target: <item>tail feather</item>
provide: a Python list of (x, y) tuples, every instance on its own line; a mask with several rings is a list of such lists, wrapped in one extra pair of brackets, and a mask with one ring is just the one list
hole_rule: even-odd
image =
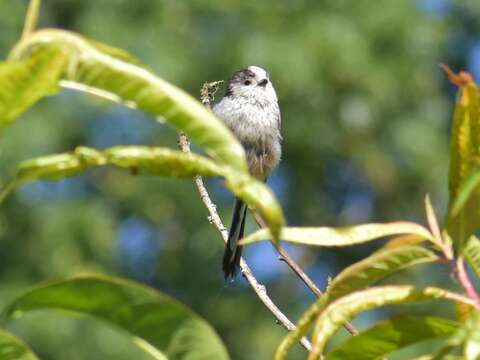
[(242, 247), (237, 244), (242, 237), (243, 239), (247, 208), (247, 205), (239, 199), (236, 199), (227, 243), (225, 249), (223, 260), (223, 270), (226, 281), (229, 277), (234, 277), (239, 266), (242, 251)]

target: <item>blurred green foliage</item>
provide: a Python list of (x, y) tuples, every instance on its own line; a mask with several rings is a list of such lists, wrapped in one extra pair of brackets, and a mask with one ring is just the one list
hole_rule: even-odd
[[(157, 74), (197, 95), (203, 81), (225, 79), (238, 68), (254, 63), (268, 68), (279, 94), (283, 120), (284, 156), (281, 167), (269, 182), (283, 204), (289, 225), (346, 225), (370, 221), (423, 220), (423, 194), (430, 191), (436, 208), (445, 211), (447, 200), (448, 140), (453, 94), (438, 66), (440, 62), (467, 68), (480, 77), (480, 26), (473, 21), (480, 17), (480, 4), (474, 1), (385, 1), (380, 4), (369, 1), (270, 0), (266, 1), (46, 0), (41, 9), (40, 26), (70, 29), (92, 38), (128, 50), (147, 64)], [(57, 183), (38, 182), (20, 189), (3, 204), (0, 214), (0, 302), (2, 306), (26, 288), (42, 280), (93, 271), (127, 276), (150, 284), (168, 292), (206, 318), (222, 334), (233, 359), (268, 359), (285, 333), (240, 279), (225, 287), (219, 267), (223, 245), (209, 222), (191, 181), (138, 176), (112, 169), (95, 169), (82, 176)], [(1, 182), (10, 181), (16, 164), (31, 157), (70, 150), (79, 145), (104, 147), (122, 144), (157, 144), (176, 147), (177, 133), (141, 114), (64, 90), (61, 95), (43, 101), (2, 134), (0, 144)], [(125, 337), (87, 319), (73, 320), (38, 313), (8, 327), (33, 347), (42, 359), (142, 359), (138, 350), (126, 343)], [(247, 254), (259, 279), (267, 285), (270, 296), (295, 320), (313, 298), (264, 245), (249, 248)], [(320, 286), (325, 284), (328, 277), (372, 250), (371, 246), (341, 250), (292, 249), (292, 253)], [(0, 52), (4, 58), (20, 35), (26, 6), (26, 1), (4, 0), (0, 2)], [(405, 272), (389, 282), (414, 282), (420, 285), (441, 283), (450, 275), (435, 268), (425, 273)], [(208, 183), (224, 219), (229, 219), (231, 199), (218, 181)], [(412, 312), (449, 313), (444, 307), (411, 307)], [(377, 312), (360, 318), (356, 324), (363, 326), (385, 315)], [(303, 358), (302, 348), (296, 351), (297, 358)]]

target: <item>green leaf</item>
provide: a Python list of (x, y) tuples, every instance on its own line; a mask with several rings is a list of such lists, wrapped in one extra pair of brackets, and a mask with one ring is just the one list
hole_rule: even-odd
[(478, 360), (480, 357), (480, 313), (477, 308), (472, 313), (467, 320), (462, 322), (463, 324), (454, 335), (449, 338), (445, 346), (441, 350), (437, 352), (438, 356), (434, 359), (444, 359), (441, 355), (449, 352), (460, 347), (463, 348), (463, 355), (462, 359), (469, 360)]
[(469, 74), (463, 74), (463, 81), (458, 83), (461, 87), (454, 114), (450, 158), (449, 187), (450, 195), (447, 219), (447, 230), (456, 244), (456, 248), (461, 248), (463, 244), (478, 227), (480, 216), (480, 189), (476, 181), (475, 177), (471, 178), (479, 165), (480, 129), (480, 109), (478, 88)]
[(16, 299), (6, 310), (7, 319), (18, 319), (30, 311), (41, 310), (64, 310), (65, 314), (73, 313), (91, 316), (108, 324), (131, 334), (132, 340), (155, 359), (170, 360), (180, 359), (198, 360), (202, 359), (223, 360), (230, 359), (219, 337), (210, 325), (190, 310), (170, 297), (145, 286), (125, 280), (102, 276), (82, 276), (61, 281), (53, 282), (37, 287)]
[(362, 291), (358, 291), (337, 300), (325, 308), (328, 302), (328, 296), (322, 296), (307, 309), (296, 325), (296, 329), (289, 332), (277, 349), (274, 358), (276, 360), (285, 360), (289, 351), (298, 341), (303, 336), (309, 331), (315, 320), (318, 320), (316, 328), (312, 338), (314, 341), (312, 354), (309, 360), (317, 359), (322, 352), (328, 338), (334, 334), (340, 326), (349, 321), (359, 313), (366, 310), (388, 304), (400, 303), (442, 298), (452, 300), (456, 302), (476, 306), (471, 300), (461, 295), (441, 289), (430, 287), (421, 290), (417, 290), (411, 286), (386, 286), (372, 288)]
[(18, 44), (11, 53), (11, 58), (16, 59), (24, 57), (32, 47), (60, 47), (68, 57), (68, 70), (62, 80), (62, 84), (86, 91), (104, 95), (128, 106), (136, 108), (168, 122), (179, 129), (183, 130), (192, 140), (202, 147), (215, 159), (240, 171), (246, 173), (247, 167), (243, 148), (228, 128), (199, 102), (182, 90), (158, 77), (144, 68), (123, 60), (130, 57), (123, 51), (121, 55), (111, 47), (103, 46), (96, 42), (94, 46), (80, 36), (66, 31), (47, 29), (37, 31)]
[(272, 232), (277, 233), (283, 224), (283, 216), (282, 211), (271, 191), (261, 182), (247, 175), (240, 173), (229, 167), (216, 164), (213, 160), (200, 155), (173, 150), (166, 148), (139, 146), (116, 146), (102, 151), (86, 147), (78, 147), (73, 152), (51, 155), (32, 159), (19, 164), (14, 181), (4, 188), (0, 195), (0, 202), (15, 188), (29, 181), (38, 180), (60, 180), (71, 176), (75, 176), (93, 167), (111, 165), (122, 168), (135, 170), (137, 172), (161, 176), (181, 177), (206, 176), (222, 176), (226, 178), (227, 185), (236, 196), (243, 199), (251, 208), (258, 209), (268, 224)]
[(84, 147), (80, 147), (71, 153), (64, 153), (35, 158), (21, 163), (18, 167), (15, 182), (19, 184), (29, 181), (40, 179), (45, 180), (60, 180), (66, 177), (75, 176), (93, 166), (105, 165), (107, 160), (100, 151)]
[(461, 211), (472, 196), (475, 192), (480, 184), (480, 170), (475, 168), (472, 172), (464, 182), (458, 192), (458, 194), (453, 204), (450, 216), (454, 217), (458, 216)]
[(356, 336), (349, 339), (333, 349), (326, 355), (325, 360), (339, 360), (348, 359), (363, 360), (380, 359), (393, 352), (416, 343), (453, 334), (459, 328), (458, 322), (436, 317), (404, 316), (382, 322)]
[(465, 360), (463, 356), (447, 355), (441, 354), (441, 357), (437, 357), (436, 355), (426, 355), (418, 357), (416, 357), (410, 360)]
[[(60, 30), (49, 29), (37, 31), (18, 43), (10, 55), (13, 60), (27, 57), (32, 48), (60, 48), (67, 58), (66, 70), (61, 80), (61, 85), (105, 97), (151, 114), (161, 120), (166, 120), (171, 124), (184, 131), (195, 142), (205, 148), (206, 152), (223, 165), (221, 174), (227, 178), (227, 185), (237, 196), (243, 198), (253, 209), (258, 209), (268, 224), (273, 237), (277, 238), (281, 227), (284, 223), (282, 210), (272, 193), (265, 185), (249, 176), (247, 169), (243, 148), (227, 127), (200, 103), (182, 90), (159, 78), (149, 71), (137, 65), (138, 61), (124, 51), (93, 41), (86, 40), (75, 34)], [(71, 168), (72, 174), (85, 169), (73, 163), (65, 166)], [(67, 163), (70, 159), (64, 159)]]
[(46, 96), (56, 94), (60, 89), (58, 83), (67, 63), (67, 58), (64, 52), (57, 47), (53, 46), (48, 48), (36, 49), (33, 51), (29, 58), (19, 61), (9, 61), (0, 63), (0, 128), (4, 127), (12, 122), (19, 116), (40, 99)]
[(0, 195), (0, 200), (17, 186), (33, 180), (60, 180), (64, 178), (77, 175), (94, 166), (113, 165), (121, 168), (132, 169), (137, 171), (156, 175), (182, 177), (191, 177), (196, 175), (211, 176), (227, 175), (228, 171), (232, 172), (231, 168), (225, 168), (217, 165), (211, 160), (202, 156), (190, 153), (186, 153), (165, 148), (159, 148), (143, 146), (117, 146), (101, 151), (86, 147), (78, 147), (73, 152), (51, 155), (32, 159), (21, 163), (18, 167), (17, 173), (12, 185), (7, 187)]
[(461, 295), (437, 288), (432, 287), (428, 287), (422, 290), (418, 290), (411, 286), (385, 286), (383, 287), (374, 287), (366, 290), (353, 293), (339, 299), (332, 303), (321, 312), (315, 325), (312, 337), (312, 352), (310, 353), (309, 360), (314, 360), (320, 358), (330, 337), (346, 322), (351, 320), (360, 313), (364, 311), (386, 305), (407, 303), (437, 299), (446, 299), (469, 304), (474, 304), (471, 300)]
[(290, 331), (287, 335), (282, 341), (276, 351), (274, 356), (274, 360), (284, 360), (287, 356), (290, 349), (308, 332), (318, 315), (325, 306), (327, 302), (328, 296), (321, 296), (318, 300), (313, 303), (301, 317), (294, 329)]
[(468, 263), (472, 268), (476, 274), (476, 275), (480, 277), (480, 240), (474, 236), (470, 236), (463, 250), (463, 254)]
[(228, 174), (227, 172), (227, 180), (226, 185), (236, 196), (244, 200), (254, 211), (258, 210), (262, 216), (263, 219), (268, 223), (269, 229), (265, 229), (269, 234), (273, 234), (272, 239), (276, 240), (279, 238), (280, 232), (284, 223), (282, 209), (278, 203), (274, 195), (268, 187), (264, 183), (238, 173)]
[(458, 303), (455, 306), (455, 311), (456, 317), (459, 321), (464, 322), (465, 322), (475, 313), (476, 309), (474, 306), (468, 304)]
[(406, 246), (397, 248), (385, 250), (383, 249), (362, 260), (348, 267), (335, 277), (329, 285), (328, 290), (329, 302), (354, 291), (359, 289), (363, 289), (383, 278), (395, 272), (408, 267), (423, 263), (436, 261), (438, 258), (433, 252), (425, 248), (418, 246)]
[(400, 236), (392, 238), (392, 239), (386, 242), (382, 249), (386, 250), (388, 249), (392, 249), (405, 246), (409, 246), (418, 245), (426, 241), (424, 237), (416, 235), (400, 235)]
[[(478, 355), (479, 337), (478, 308), (477, 310), (473, 310), (467, 320), (460, 320), (461, 325), (456, 332), (445, 341), (442, 347), (429, 356), (424, 359), (433, 360), (459, 359), (466, 360), (478, 360)], [(460, 356), (462, 357), (447, 355), (452, 352), (459, 353), (459, 348), (463, 348), (464, 352), (464, 356)], [(466, 344), (473, 339), (474, 343)]]
[(457, 337), (463, 340), (464, 356), (465, 360), (478, 360), (480, 357), (480, 314), (478, 311), (473, 314), (465, 324), (463, 330), (460, 331)]
[(38, 360), (35, 354), (20, 340), (15, 336), (5, 331), (0, 329), (0, 360)]
[[(387, 236), (402, 234), (412, 234), (421, 236), (427, 239), (431, 239), (431, 235), (429, 231), (422, 226), (414, 223), (406, 222), (393, 222), (384, 224), (376, 223), (339, 228), (323, 227), (286, 227), (281, 230), (280, 239), (290, 242), (307, 245), (322, 246), (349, 246), (366, 242)], [(271, 239), (272, 237), (268, 229), (262, 229), (244, 238), (241, 242), (243, 244), (248, 244), (263, 240)]]
[(104, 150), (103, 152), (108, 163), (123, 168), (133, 168), (141, 172), (163, 176), (186, 177), (191, 177), (196, 175), (209, 176), (218, 176), (225, 175), (229, 169), (221, 167), (208, 158), (191, 153), (186, 153), (165, 148), (157, 148), (142, 146), (119, 146)]

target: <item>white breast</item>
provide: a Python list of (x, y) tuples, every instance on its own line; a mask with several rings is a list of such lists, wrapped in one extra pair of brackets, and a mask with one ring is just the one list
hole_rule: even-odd
[(260, 103), (253, 98), (240, 97), (233, 99), (229, 97), (224, 97), (213, 109), (214, 113), (230, 128), (241, 142), (253, 143), (253, 142), (261, 144), (280, 136), (279, 130), (279, 109), (277, 103), (269, 104)]
[(214, 113), (223, 120), (241, 142), (245, 149), (250, 171), (253, 176), (263, 179), (267, 177), (280, 161), (281, 154), (280, 116), (278, 102), (262, 103), (258, 102), (246, 97), (236, 97), (234, 98), (226, 96), (213, 109)]

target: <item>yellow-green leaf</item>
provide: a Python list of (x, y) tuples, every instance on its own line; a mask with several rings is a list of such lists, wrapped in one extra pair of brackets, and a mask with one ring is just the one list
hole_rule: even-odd
[(436, 261), (438, 258), (433, 252), (425, 248), (418, 246), (406, 246), (387, 250), (383, 249), (356, 263), (348, 267), (335, 277), (329, 285), (328, 290), (329, 302), (356, 290), (363, 289), (373, 284), (383, 278), (395, 272), (408, 267), (423, 263)]
[(475, 236), (470, 236), (466, 244), (463, 249), (463, 254), (468, 263), (474, 271), (476, 275), (480, 277), (480, 240)]
[(358, 291), (337, 300), (325, 308), (328, 300), (328, 296), (322, 296), (314, 303), (310, 307), (301, 317), (295, 330), (291, 331), (283, 340), (277, 349), (274, 360), (284, 360), (292, 346), (298, 342), (298, 340), (308, 332), (315, 321), (317, 321), (312, 340), (313, 349), (309, 360), (317, 359), (323, 351), (327, 341), (337, 330), (341, 326), (361, 312), (372, 308), (390, 304), (401, 303), (433, 299), (447, 299), (472, 305), (475, 305), (471, 300), (461, 295), (437, 288), (429, 287), (421, 290), (417, 290), (411, 286), (385, 286), (381, 287), (375, 287), (362, 291)]
[(222, 176), (226, 178), (227, 185), (236, 196), (242, 199), (253, 209), (257, 209), (267, 222), (271, 232), (277, 235), (283, 224), (282, 211), (271, 191), (261, 182), (247, 175), (240, 173), (228, 166), (219, 165), (209, 158), (200, 155), (173, 150), (166, 148), (142, 146), (116, 146), (102, 151), (85, 147), (78, 147), (72, 152), (45, 156), (25, 161), (18, 166), (17, 173), (14, 180), (0, 192), (0, 201), (14, 189), (27, 182), (37, 180), (58, 180), (77, 175), (93, 167), (111, 165), (144, 173), (160, 176), (180, 177), (207, 176)]
[(61, 30), (45, 29), (33, 33), (15, 47), (11, 55), (12, 59), (28, 58), (29, 50), (36, 47), (47, 48), (53, 47), (62, 49), (62, 53), (66, 54), (68, 62), (67, 69), (62, 84), (86, 91), (93, 90), (93, 92), (106, 94), (108, 98), (118, 101), (128, 106), (136, 108), (168, 122), (179, 129), (183, 130), (192, 140), (202, 147), (215, 159), (245, 173), (247, 169), (243, 148), (226, 126), (200, 103), (184, 91), (160, 78), (144, 68), (123, 60), (130, 57), (124, 52), (113, 51), (111, 47), (104, 46), (97, 43), (94, 46), (80, 36), (73, 33)]
[[(467, 360), (478, 360), (480, 357), (480, 313), (477, 309), (471, 313), (467, 320), (462, 323), (462, 325), (454, 335), (448, 339), (446, 346), (438, 352), (440, 354), (447, 353), (462, 347), (463, 349), (463, 355), (462, 359)], [(434, 359), (445, 359), (439, 356)]]
[(454, 217), (458, 216), (468, 202), (470, 198), (474, 195), (480, 184), (480, 170), (477, 168), (471, 170), (471, 174), (466, 178), (464, 182), (461, 186), (459, 190), (455, 200), (452, 206), (450, 216)]
[(45, 156), (25, 161), (19, 165), (16, 176), (11, 186), (7, 186), (0, 196), (0, 200), (16, 187), (29, 181), (38, 180), (58, 180), (77, 175), (95, 166), (114, 165), (121, 168), (132, 169), (149, 174), (180, 177), (191, 177), (196, 175), (213, 176), (222, 176), (232, 169), (218, 166), (211, 160), (202, 156), (190, 153), (186, 153), (165, 148), (160, 148), (141, 146), (118, 146), (101, 151), (85, 147), (78, 147), (72, 152)]
[(468, 319), (464, 326), (463, 338), (464, 342), (464, 356), (465, 360), (478, 360), (480, 357), (480, 313), (477, 311)]
[(54, 45), (48, 48), (34, 49), (29, 57), (23, 60), (13, 60), (0, 63), (0, 128), (4, 127), (12, 122), (30, 107), (43, 97), (55, 94), (60, 90), (58, 83), (67, 63), (67, 58), (65, 53), (59, 48)]
[(283, 212), (274, 195), (268, 187), (262, 182), (253, 179), (249, 176), (244, 176), (239, 173), (232, 173), (231, 176), (227, 173), (227, 186), (236, 196), (242, 199), (254, 210), (258, 210), (269, 226), (269, 229), (263, 229), (270, 234), (274, 234), (270, 237), (275, 240), (278, 240), (283, 224), (284, 226)]
[(22, 341), (12, 334), (0, 329), (0, 360), (38, 360), (37, 356), (25, 345)]
[[(391, 223), (376, 223), (338, 228), (324, 227), (286, 227), (281, 229), (280, 239), (290, 242), (307, 245), (332, 247), (335, 246), (349, 246), (362, 243), (392, 235), (407, 234), (418, 235), (430, 240), (432, 236), (428, 230), (422, 226), (415, 223), (405, 222), (393, 222)], [(244, 238), (240, 243), (247, 244), (263, 240), (267, 240), (272, 238), (271, 234), (268, 229), (262, 229)]]
[(445, 299), (472, 304), (471, 300), (458, 294), (452, 293), (446, 290), (432, 287), (428, 287), (424, 289), (418, 290), (411, 286), (386, 286), (382, 287), (374, 287), (363, 291), (359, 291), (343, 297), (332, 303), (320, 314), (314, 328), (312, 339), (312, 351), (307, 360), (313, 360), (320, 359), (325, 349), (327, 342), (344, 323), (351, 320), (360, 313), (364, 311), (386, 305), (407, 303), (437, 299)]
[(472, 306), (472, 305), (460, 303), (457, 303), (455, 307), (456, 318), (460, 321), (464, 323), (473, 315), (475, 311), (475, 307)]
[(80, 147), (71, 153), (66, 153), (47, 156), (32, 159), (24, 162), (19, 165), (15, 180), (18, 184), (39, 179), (46, 180), (60, 180), (66, 177), (75, 176), (93, 166), (105, 165), (107, 160), (102, 153), (93, 149), (84, 147)]
[(129, 281), (110, 277), (89, 275), (53, 282), (38, 286), (15, 300), (7, 307), (6, 316), (9, 320), (21, 318), (32, 311), (41, 310), (60, 310), (64, 314), (80, 314), (90, 316), (111, 326), (131, 334), (133, 342), (139, 346), (153, 358), (159, 360), (182, 360), (186, 359), (197, 360), (209, 359), (216, 360), (228, 360), (229, 356), (223, 344), (214, 329), (205, 321), (186, 307), (168, 296), (148, 287)]
[(228, 168), (224, 168), (216, 164), (211, 160), (205, 157), (191, 153), (185, 153), (165, 148), (138, 146), (119, 146), (104, 150), (103, 152), (108, 163), (123, 168), (132, 168), (146, 173), (165, 176), (184, 177), (191, 177), (196, 175), (209, 176), (218, 176), (223, 175), (227, 172)]
[(447, 217), (447, 229), (458, 249), (478, 227), (480, 216), (480, 187), (469, 179), (480, 164), (480, 113), (479, 92), (475, 83), (468, 73), (457, 75), (450, 74), (451, 79), (460, 86), (460, 92), (454, 114), (451, 142), (449, 181), (450, 196), (449, 201), (449, 209)]
[(459, 327), (458, 323), (447, 319), (435, 317), (405, 316), (382, 322), (363, 332), (349, 339), (336, 347), (329, 352), (324, 360), (342, 360), (349, 359), (362, 360), (381, 359), (393, 352), (420, 342), (450, 335), (454, 333)]
[[(194, 141), (205, 149), (222, 167), (217, 166), (209, 173), (198, 171), (199, 175), (210, 175), (221, 169), (221, 175), (226, 177), (228, 187), (239, 197), (243, 199), (252, 207), (258, 209), (267, 222), (273, 235), (276, 239), (284, 222), (282, 211), (271, 191), (262, 183), (251, 178), (248, 174), (243, 148), (227, 127), (200, 103), (182, 90), (156, 76), (142, 66), (131, 56), (122, 50), (92, 41), (70, 32), (59, 30), (46, 29), (34, 32), (18, 43), (11, 54), (11, 59), (28, 61), (32, 49), (60, 49), (66, 58), (66, 70), (62, 75), (60, 83), (64, 86), (95, 94), (143, 111), (167, 122), (184, 131)], [(68, 176), (85, 170), (84, 164), (78, 164), (77, 160), (68, 157), (64, 159), (56, 159), (65, 161), (65, 169), (54, 169), (49, 178), (52, 179), (56, 176)], [(156, 167), (154, 173), (163, 175), (165, 170), (170, 176), (187, 176), (196, 169), (156, 166), (148, 160), (147, 172)], [(116, 165), (120, 166), (131, 159), (119, 155)], [(180, 175), (172, 174), (176, 168)], [(146, 163), (141, 163), (138, 167), (143, 167)], [(187, 166), (184, 160), (181, 166)]]
[(386, 250), (387, 249), (392, 249), (405, 246), (411, 246), (420, 244), (428, 240), (421, 236), (417, 235), (400, 235), (400, 236), (392, 238), (391, 240), (387, 241), (383, 247), (382, 248)]

